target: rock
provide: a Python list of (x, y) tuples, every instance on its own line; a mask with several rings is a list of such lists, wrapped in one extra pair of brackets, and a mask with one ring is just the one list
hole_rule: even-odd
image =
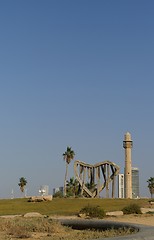
[(26, 218), (31, 217), (43, 217), (43, 215), (37, 212), (29, 212), (31, 213), (27, 213), (23, 216)]
[(80, 213), (79, 212), (78, 217), (82, 218), (86, 218), (88, 216), (84, 213)]
[(154, 212), (154, 208), (141, 208), (141, 210), (142, 214), (150, 212)]
[(33, 196), (29, 198), (28, 201), (29, 202), (39, 202), (43, 201), (43, 198), (38, 196), (39, 197)]
[(123, 215), (123, 211), (116, 211), (112, 212), (106, 212), (106, 216), (122, 216)]
[(43, 196), (44, 201), (52, 201), (52, 195), (47, 195), (49, 196)]
[(47, 195), (49, 196), (33, 196), (28, 199), (28, 202), (39, 202), (48, 201), (52, 201), (52, 195)]

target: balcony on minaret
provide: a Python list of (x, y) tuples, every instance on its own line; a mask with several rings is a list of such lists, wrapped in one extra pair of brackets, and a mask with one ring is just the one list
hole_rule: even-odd
[(126, 140), (128, 141), (123, 141), (123, 148), (132, 148), (133, 146), (133, 141), (130, 141)]

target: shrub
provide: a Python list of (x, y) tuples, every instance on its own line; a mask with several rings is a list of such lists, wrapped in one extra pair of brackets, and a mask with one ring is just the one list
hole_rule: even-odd
[(55, 198), (62, 198), (63, 197), (63, 193), (60, 191), (56, 192), (53, 196)]
[(14, 238), (21, 238), (19, 239), (23, 238), (25, 239), (26, 238), (30, 238), (31, 236), (31, 235), (24, 226), (11, 226), (8, 230), (8, 232), (7, 230), (8, 235), (12, 236)]
[(91, 206), (89, 205), (84, 207), (80, 210), (79, 214), (84, 214), (89, 217), (94, 218), (104, 218), (106, 214), (105, 215), (105, 211), (98, 206)]
[(126, 214), (141, 214), (141, 210), (139, 205), (135, 204), (131, 204), (127, 206), (122, 209), (123, 213)]

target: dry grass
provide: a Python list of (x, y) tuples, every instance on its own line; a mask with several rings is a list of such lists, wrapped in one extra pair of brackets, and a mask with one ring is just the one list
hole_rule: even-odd
[(65, 239), (70, 240), (77, 239), (75, 240), (93, 239), (106, 237), (119, 236), (132, 233), (132, 229), (114, 229), (102, 231), (90, 230), (92, 229), (86, 230), (73, 230), (69, 227), (63, 226), (56, 220), (54, 220), (46, 218), (31, 218), (18, 217), (9, 219), (0, 218), (0, 238), (1, 240), (6, 239), (30, 239), (57, 240)]

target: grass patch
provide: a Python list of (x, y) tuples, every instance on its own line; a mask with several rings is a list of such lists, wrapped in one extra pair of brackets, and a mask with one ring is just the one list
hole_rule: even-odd
[(132, 204), (131, 204), (123, 208), (122, 210), (124, 214), (141, 214), (141, 211), (140, 206), (134, 203)]
[(104, 209), (105, 212), (110, 211), (119, 211), (130, 204), (137, 204), (141, 207), (144, 207), (149, 205), (148, 200), (150, 199), (98, 199), (68, 198), (70, 199), (64, 198), (56, 198), (54, 199), (50, 202), (40, 202), (36, 203), (28, 202), (28, 199), (25, 198), (21, 199), (12, 199), (0, 200), (0, 215), (14, 215), (18, 214), (22, 215), (28, 212), (38, 212), (44, 215), (77, 215), (81, 209), (88, 205), (93, 206), (100, 206), (100, 208)]

